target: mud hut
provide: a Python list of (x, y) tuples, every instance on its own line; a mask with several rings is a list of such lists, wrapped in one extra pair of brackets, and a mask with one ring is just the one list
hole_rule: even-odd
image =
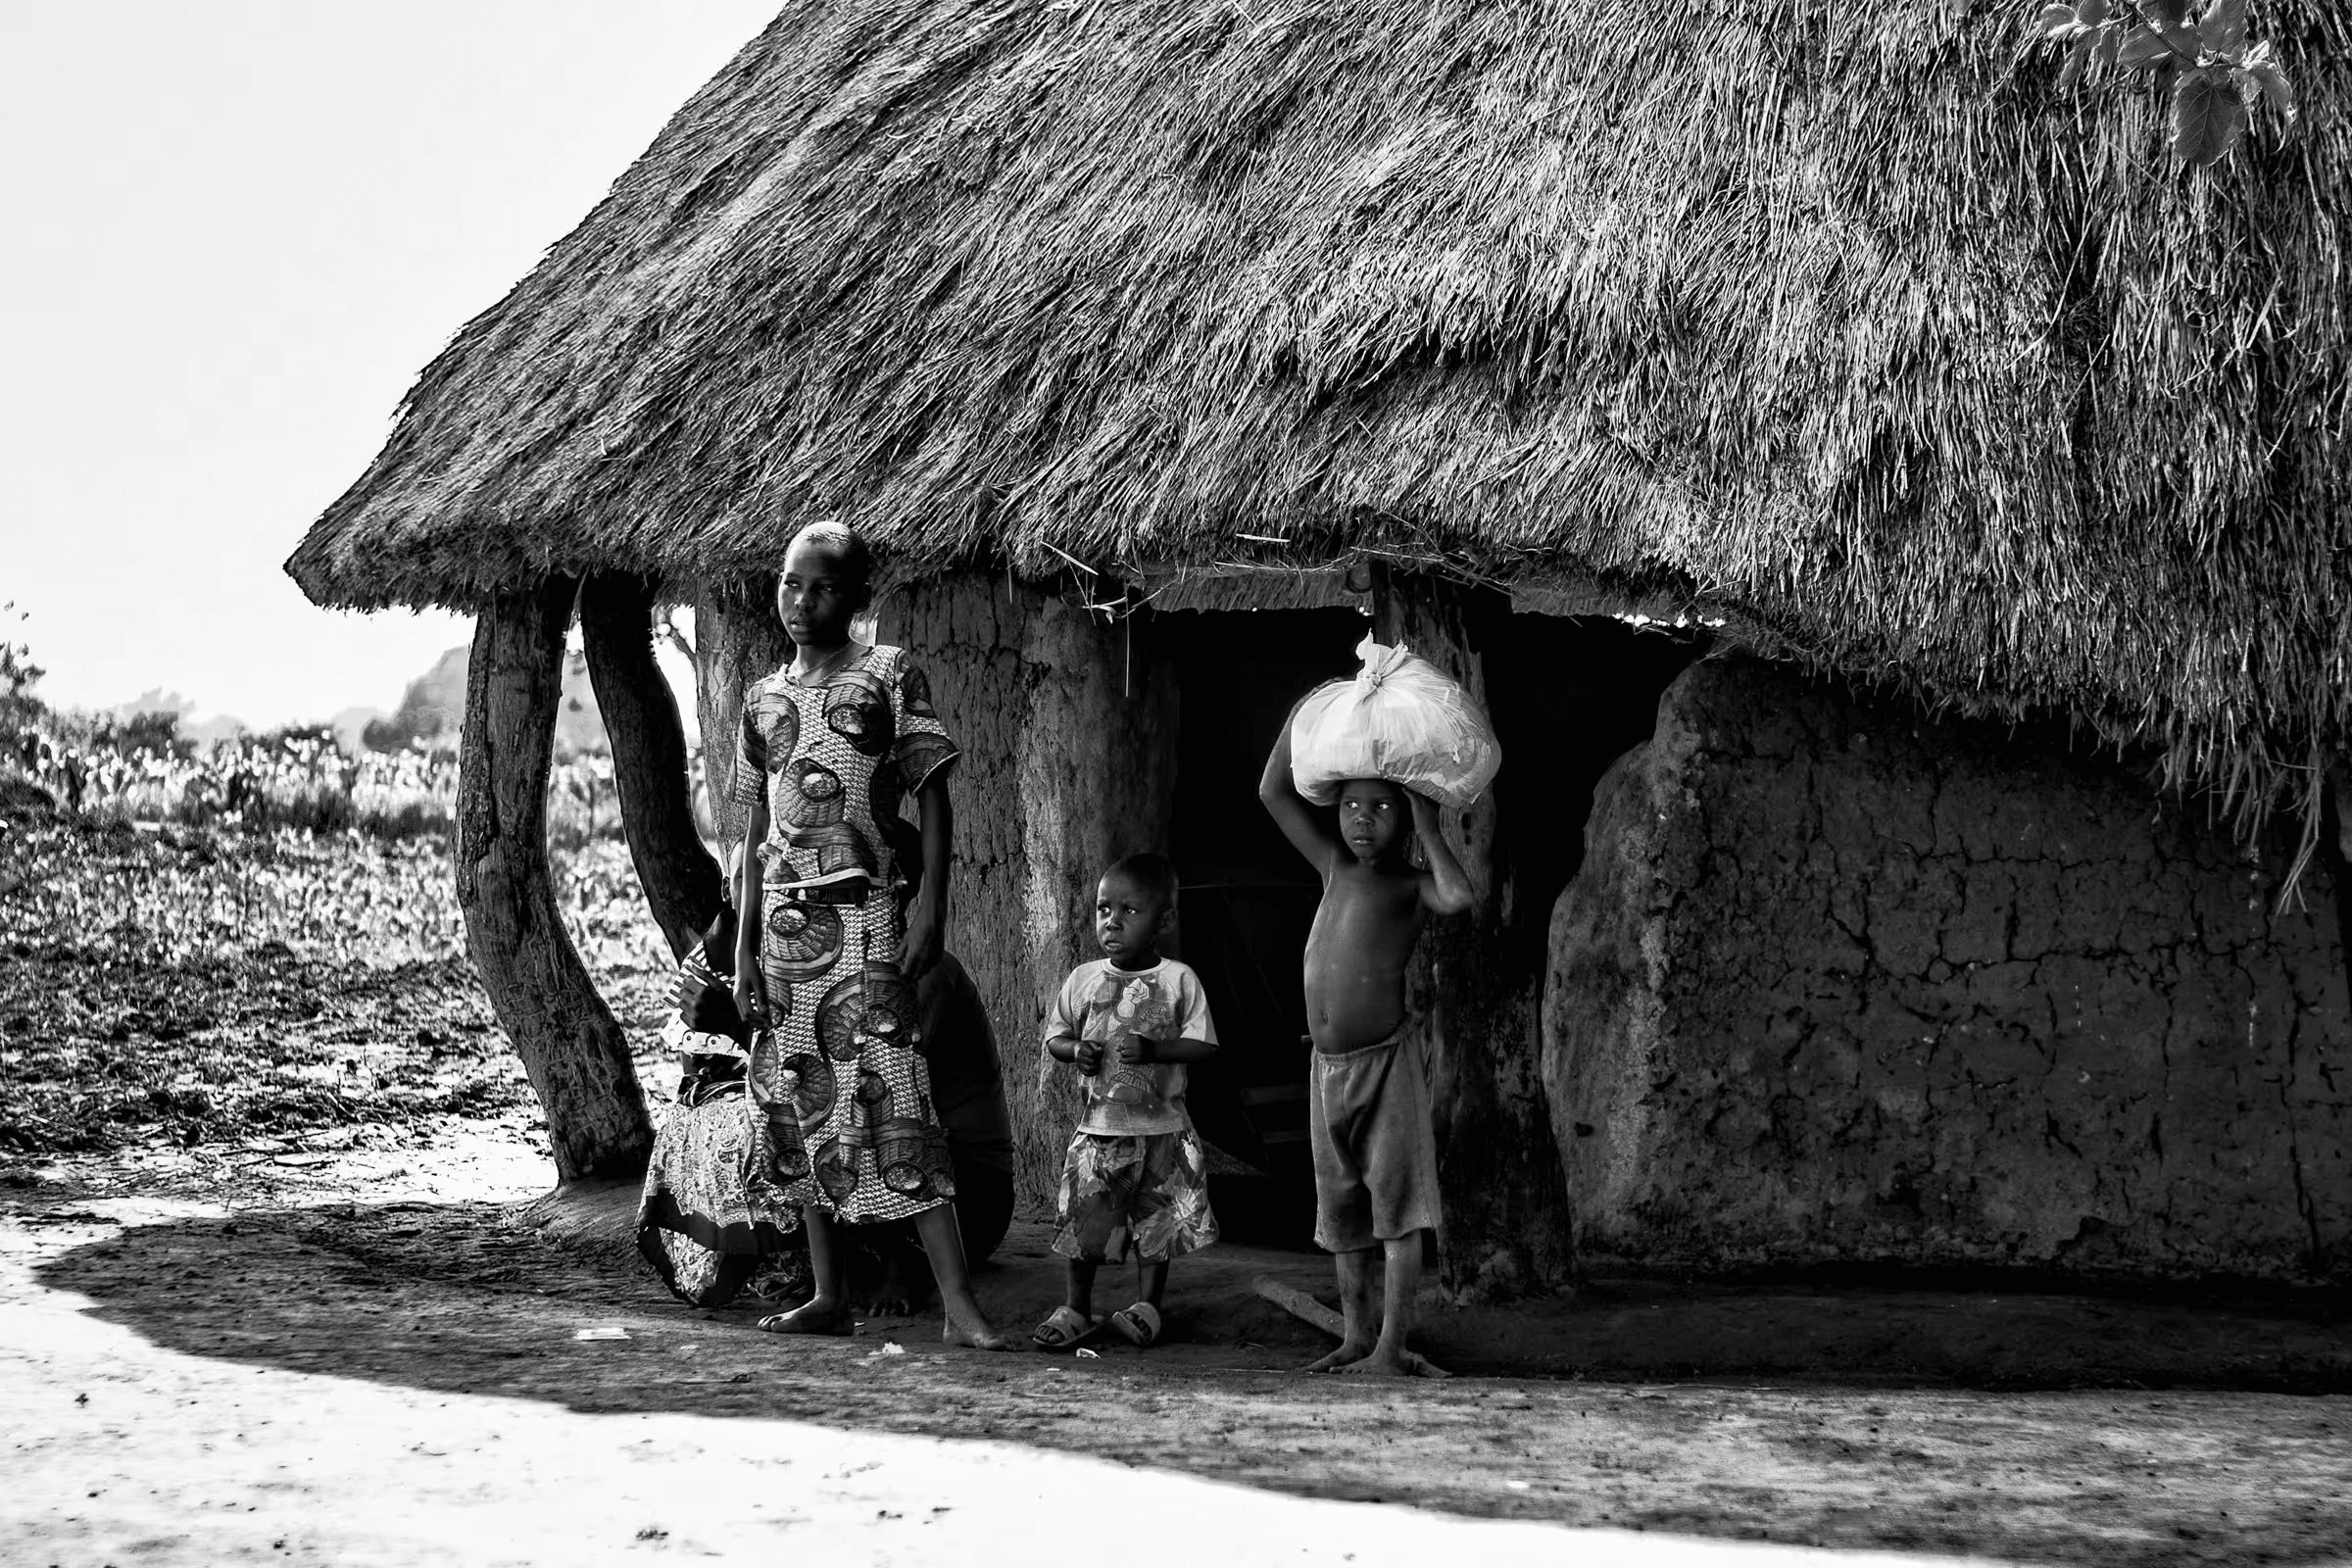
[[(854, 520), (892, 563), (885, 633), (919, 650), (965, 736), (954, 942), (1017, 1041), (1084, 941), (1084, 883), (1116, 851), (1170, 845), (1187, 879), (1186, 939), (1282, 1050), (1281, 966), (1302, 895), (1263, 850), (1243, 785), (1284, 698), (1341, 661), (1364, 619), (1436, 655), (1495, 703), (1510, 762), (1493, 802), (1460, 827), (1480, 866), (1482, 905), (1428, 964), (1454, 1284), (1499, 1291), (1557, 1282), (1572, 1240), (1639, 1261), (2053, 1261), (2052, 1220), (2020, 1228), (1930, 1168), (1825, 1167), (1813, 1121), (1928, 1091), (1848, 1071), (1819, 1111), (1788, 1110), (1787, 1042), (1738, 1025), (1738, 968), (1898, 859), (1878, 796), (1908, 797), (1946, 755), (1939, 722), (2054, 725), (2040, 741), (1967, 731), (1988, 768), (2110, 770), (2076, 807), (2171, 814), (2183, 897), (2244, 912), (2243, 855), (2268, 870), (2232, 952), (2293, 948), (2289, 1044), (2230, 1021), (2186, 1044), (2254, 1073), (2345, 1044), (2331, 895), (2339, 858), (2311, 855), (2348, 731), (2343, 237), (2352, 42), (2331, 7), (2282, 0), (2265, 18), (2305, 98), (2304, 135), (2190, 178), (2164, 162), (2153, 97), (2061, 92), (2014, 7), (1782, 5), (1087, 5), (791, 4), (685, 107), (581, 224), (424, 370), (381, 455), (303, 540), (288, 568), (322, 605), (455, 605), (477, 613), (457, 873), (482, 976), (539, 1087), (566, 1176), (628, 1169), (646, 1139), (626, 1051), (554, 918), (539, 832), (555, 668), (575, 605), (610, 728), (633, 852), (658, 917), (680, 940), (714, 897), (714, 872), (690, 831), (679, 725), (649, 656), (648, 612), (662, 597), (696, 605), (703, 733), (727, 736), (742, 683), (784, 652), (760, 606), (784, 541), (816, 514)], [(1784, 829), (1845, 834), (1818, 878), (1739, 883), (1740, 952), (1659, 911), (1723, 800), (1675, 817), (1674, 759), (1754, 758), (1773, 704), (1802, 708), (1808, 747), (1901, 736), (1903, 768), (1819, 773), (1844, 806)], [(2352, 1193), (2342, 1171), (2292, 1168), (2288, 1242), (2215, 1268), (2326, 1275)], [(1773, 1012), (1886, 1062), (1903, 1030), (1867, 963), (1837, 998)], [(1737, 1054), (1756, 1128), (1739, 1162), (1703, 1181), (1713, 1100), (1689, 1088)], [(1058, 1090), (1016, 1084), (1025, 1188), (1041, 1195)], [(1282, 1071), (1230, 1086), (1263, 1164), (1279, 1158)], [(2299, 1147), (2346, 1147), (2342, 1098), (2272, 1096)], [(1757, 677), (1633, 627), (1642, 613), (1764, 662)], [(1772, 780), (1726, 764), (1691, 779), (1762, 811)], [(2022, 1110), (1968, 1156), (1996, 1161), (2049, 1131)], [(1899, 978), (1934, 999), (1971, 972), (1938, 954)], [(2194, 1251), (2110, 1245), (2118, 1268), (2180, 1271)], [(1883, 1137), (1935, 1153), (1944, 1123), (1885, 1113)], [(2276, 911), (2280, 875), (2301, 859), (2304, 907)], [(2054, 981), (2010, 978), (2019, 1018)]]

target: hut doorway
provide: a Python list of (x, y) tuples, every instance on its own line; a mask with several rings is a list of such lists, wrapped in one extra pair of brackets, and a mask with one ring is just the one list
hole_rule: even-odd
[[(1353, 673), (1355, 646), (1372, 625), (1363, 611), (1344, 609), (1172, 612), (1155, 616), (1154, 635), (1175, 668), (1180, 697), (1170, 844), (1183, 890), (1176, 952), (1199, 971), (1213, 1003), (1222, 1050), (1194, 1072), (1189, 1105), (1203, 1139), (1227, 1156), (1213, 1178), (1221, 1223), (1236, 1241), (1310, 1246), (1313, 1180), (1305, 1136), (1302, 954), (1319, 894), (1318, 880), (1255, 801), (1256, 786), (1276, 732), (1296, 699), (1317, 683)], [(1580, 864), (1593, 787), (1617, 758), (1651, 735), (1659, 696), (1697, 651), (1693, 638), (1643, 631), (1613, 618), (1510, 614), (1494, 626), (1485, 656), (1494, 715), (1505, 755), (1497, 873), (1511, 878), (1511, 940), (1529, 943), (1532, 971), (1540, 974), (1550, 907)]]

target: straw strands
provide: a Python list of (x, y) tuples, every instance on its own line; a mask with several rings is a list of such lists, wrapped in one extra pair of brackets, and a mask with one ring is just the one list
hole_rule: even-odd
[(424, 371), (384, 453), (304, 540), (288, 568), (322, 603), (469, 603), (495, 583), (599, 567), (722, 580), (770, 568), (802, 521), (837, 514), (915, 568), (968, 560), (1143, 575), (1222, 561), (1328, 565), (1367, 550), (1435, 558), (1482, 579), (1539, 583), (1555, 570), (1736, 618), (1817, 663), (1984, 710), (2074, 712), (2113, 739), (2153, 742), (2172, 782), (2222, 786), (2250, 812), (2300, 791), (2347, 740), (2347, 286), (2341, 212), (2352, 211), (2352, 25), (2323, 0), (2275, 0), (2260, 21), (2305, 99), (2301, 138), (2256, 137), (2211, 173), (2183, 172), (2165, 152), (2164, 107), (2134, 85), (2060, 92), (2031, 6), (1969, 0), (1400, 4), (1391, 0), (876, 0), (789, 7), (685, 108), (588, 219)]

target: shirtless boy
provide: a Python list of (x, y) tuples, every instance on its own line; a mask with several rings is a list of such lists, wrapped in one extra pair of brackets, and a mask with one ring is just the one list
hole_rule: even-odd
[[(1425, 1250), (1440, 1218), (1434, 1137), (1420, 1052), (1405, 1040), (1404, 970), (1427, 915), (1465, 911), (1474, 900), (1467, 878), (1443, 838), (1434, 802), (1390, 781), (1366, 779), (1343, 783), (1335, 820), (1298, 795), (1293, 784), (1290, 722), (1285, 719), (1261, 779), (1258, 796), (1292, 844), (1317, 867), (1325, 889), (1306, 943), (1304, 966), (1305, 1001), (1312, 1044), (1309, 1124), (1317, 1192), (1316, 1243), (1334, 1253), (1345, 1312), (1343, 1344), (1305, 1369), (1380, 1375), (1447, 1376), (1405, 1347)], [(1418, 836), (1431, 869), (1413, 869), (1407, 834)], [(1373, 1323), (1376, 1269), (1383, 1283), (1381, 1314)]]

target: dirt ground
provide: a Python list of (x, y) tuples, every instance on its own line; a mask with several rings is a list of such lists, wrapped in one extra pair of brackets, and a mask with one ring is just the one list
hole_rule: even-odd
[[(1391, 1387), (1293, 1372), (1330, 1342), (1251, 1290), (1261, 1276), (1329, 1297), (1328, 1264), (1309, 1254), (1222, 1244), (1176, 1268), (1168, 1343), (1147, 1353), (1109, 1343), (1094, 1357), (943, 1351), (931, 1320), (868, 1319), (849, 1341), (791, 1341), (755, 1332), (753, 1305), (702, 1313), (669, 1299), (626, 1244), (627, 1191), (539, 1200), (551, 1179), (527, 1088), (454, 947), (447, 865), (419, 847), (54, 824), (0, 839), (0, 1565), (590, 1563), (661, 1555), (868, 1562), (998, 1561), (1075, 1549), (1134, 1563), (1415, 1562), (1754, 1563), (1838, 1553), (2112, 1564), (2352, 1562), (2352, 1325), (2341, 1303), (1776, 1287), (1598, 1280), (1574, 1300), (1463, 1310), (1428, 1302), (1421, 1348), (1460, 1377)], [(565, 870), (566, 927), (650, 1050), (666, 972), (614, 845)], [(977, 1276), (986, 1302), (1023, 1329), (1058, 1298), (1058, 1267), (1032, 1218)]]
[[(788, 1540), (862, 1561), (1002, 1560), (1008, 1540), (1055, 1528), (1143, 1560), (1419, 1560), (1440, 1549), (1529, 1561), (1574, 1545), (1605, 1561), (1755, 1560), (1740, 1542), (2014, 1560), (2143, 1564), (2352, 1561), (2351, 1330), (2318, 1311), (2060, 1297), (1814, 1291), (1703, 1292), (1603, 1283), (1575, 1303), (1430, 1313), (1424, 1348), (1464, 1375), (1444, 1383), (1381, 1387), (1292, 1372), (1329, 1341), (1251, 1293), (1260, 1275), (1330, 1295), (1323, 1261), (1301, 1253), (1220, 1246), (1177, 1269), (1169, 1344), (1148, 1353), (1106, 1344), (1095, 1357), (943, 1350), (926, 1320), (868, 1319), (849, 1341), (788, 1341), (753, 1331), (754, 1306), (701, 1312), (672, 1302), (618, 1239), (625, 1193), (550, 1207), (526, 1111), (492, 1120), (423, 1119), (401, 1129), (337, 1129), (288, 1152), (196, 1147), (130, 1161), (120, 1152), (19, 1163), (0, 1173), (0, 1426), (15, 1486), (0, 1490), (0, 1559), (10, 1563), (586, 1561), (657, 1551), (726, 1557)], [(1030, 1221), (979, 1277), (991, 1307), (1025, 1325), (1054, 1300), (1058, 1268)], [(1135, 1520), (1165, 1506), (1182, 1526), (1136, 1534)]]

